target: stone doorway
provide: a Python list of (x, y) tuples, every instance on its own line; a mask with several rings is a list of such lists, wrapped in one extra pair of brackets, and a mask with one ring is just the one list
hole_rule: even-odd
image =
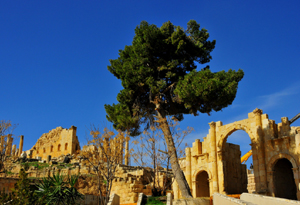
[(201, 172), (197, 174), (196, 179), (196, 197), (209, 197), (210, 195), (209, 178), (208, 173), (205, 171), (201, 171)]
[(292, 169), (293, 167), (291, 163), (288, 159), (284, 158), (282, 158), (277, 161), (274, 166), (273, 171), (275, 193), (275, 197), (285, 198), (288, 199), (297, 200), (297, 192), (293, 171)]

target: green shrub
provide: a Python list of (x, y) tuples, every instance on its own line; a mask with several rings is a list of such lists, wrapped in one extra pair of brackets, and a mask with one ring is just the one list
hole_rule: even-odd
[(146, 205), (164, 205), (167, 204), (162, 202), (158, 199), (161, 197), (149, 197), (147, 201)]

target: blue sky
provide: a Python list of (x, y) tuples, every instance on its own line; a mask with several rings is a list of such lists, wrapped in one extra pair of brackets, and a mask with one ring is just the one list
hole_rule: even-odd
[[(240, 83), (236, 99), (232, 105), (220, 112), (211, 115), (189, 116), (181, 123), (182, 127), (192, 126), (196, 130), (186, 139), (190, 146), (194, 139), (204, 137), (208, 132), (209, 127), (208, 123), (212, 121), (223, 121), (224, 124), (247, 118), (247, 114), (257, 108), (263, 109), (277, 124), (283, 116), (290, 118), (299, 113), (300, 89), (299, 69), (300, 43), (300, 1), (296, 0), (283, 1), (233, 0), (206, 1), (202, 0), (190, 1), (97, 1), (93, 0), (35, 1), (1, 0), (0, 5), (0, 66), (1, 82), (0, 119), (9, 120), (18, 125), (14, 135), (25, 135), (24, 150), (30, 149), (41, 135), (59, 126), (66, 128), (77, 125), (77, 134), (82, 144), (86, 142), (85, 137), (90, 124), (106, 124), (104, 104), (116, 103), (116, 97), (122, 85), (107, 69), (110, 60), (118, 57), (118, 50), (131, 44), (136, 26), (143, 20), (158, 26), (167, 21), (185, 28), (188, 21), (194, 19), (210, 32), (210, 40), (216, 39), (216, 47), (212, 54), (213, 59), (209, 64), (212, 71), (216, 71), (242, 68), (246, 74)], [(243, 152), (248, 151), (250, 140), (245, 132), (241, 131), (229, 136), (229, 141), (239, 142)], [(292, 125), (299, 126), (300, 120)]]

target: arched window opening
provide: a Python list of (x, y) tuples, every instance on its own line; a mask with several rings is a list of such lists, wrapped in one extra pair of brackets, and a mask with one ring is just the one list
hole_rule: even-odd
[(53, 145), (51, 145), (51, 149), (50, 152), (53, 152)]
[(61, 144), (59, 144), (58, 147), (58, 151), (61, 151)]
[(208, 197), (210, 196), (209, 181), (209, 177), (207, 172), (205, 171), (201, 171), (201, 172), (197, 174), (196, 179), (196, 197)]
[(43, 147), (43, 152), (46, 153), (46, 149), (44, 148)]
[(273, 173), (275, 189), (275, 196), (277, 197), (295, 200), (297, 200), (297, 190), (296, 186), (293, 172), (292, 168), (293, 168), (291, 163), (288, 159), (284, 158), (278, 160), (275, 164), (273, 169), (274, 173)]
[(65, 145), (65, 149), (66, 151), (68, 147), (68, 143), (66, 143)]

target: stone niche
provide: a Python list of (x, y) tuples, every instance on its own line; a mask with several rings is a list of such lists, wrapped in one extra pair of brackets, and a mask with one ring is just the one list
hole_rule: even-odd
[(73, 154), (78, 150), (80, 150), (80, 146), (76, 132), (77, 128), (75, 126), (71, 126), (71, 128), (67, 129), (61, 128), (63, 127), (58, 127), (44, 134), (40, 137), (36, 143), (30, 150), (26, 151), (29, 154), (30, 158), (35, 158), (40, 157), (43, 159), (41, 160), (46, 160), (48, 155), (51, 155), (51, 157), (58, 157), (62, 155)]

